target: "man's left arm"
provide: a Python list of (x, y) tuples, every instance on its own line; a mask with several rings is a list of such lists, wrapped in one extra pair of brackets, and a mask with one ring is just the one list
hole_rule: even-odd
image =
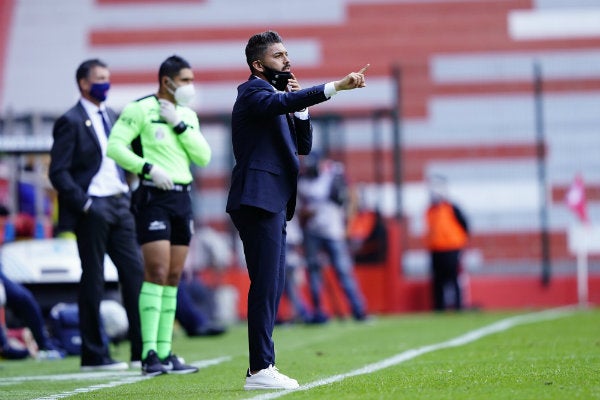
[(305, 155), (309, 154), (312, 148), (312, 144), (313, 134), (312, 126), (307, 110), (306, 113), (306, 118), (299, 117), (298, 112), (294, 114), (294, 123), (297, 142), (298, 152), (299, 155)]
[(456, 218), (459, 223), (466, 233), (469, 234), (469, 226), (466, 218), (464, 214), (461, 209), (457, 206), (453, 204), (452, 207)]
[(190, 159), (196, 164), (202, 167), (206, 166), (210, 161), (212, 153), (210, 146), (200, 131), (199, 126), (199, 122), (196, 114), (191, 110), (191, 114), (184, 117), (184, 123), (186, 124), (186, 128), (182, 133), (177, 134), (177, 138)]

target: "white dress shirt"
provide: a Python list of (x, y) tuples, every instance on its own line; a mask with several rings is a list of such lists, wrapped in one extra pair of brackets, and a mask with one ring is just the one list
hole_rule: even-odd
[(104, 103), (101, 103), (100, 108), (85, 98), (81, 98), (80, 100), (87, 114), (98, 139), (101, 148), (102, 156), (102, 162), (99, 170), (92, 180), (87, 192), (91, 196), (103, 197), (128, 192), (129, 189), (126, 183), (122, 182), (116, 164), (114, 160), (106, 156), (107, 136), (104, 131), (104, 126), (98, 111), (102, 111), (106, 120), (110, 122)]

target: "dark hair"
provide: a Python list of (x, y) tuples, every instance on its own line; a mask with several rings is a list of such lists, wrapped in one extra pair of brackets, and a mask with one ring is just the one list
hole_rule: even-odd
[(173, 55), (166, 59), (160, 66), (158, 74), (159, 84), (162, 77), (167, 76), (172, 79), (183, 69), (186, 68), (192, 69), (190, 65), (186, 60), (179, 56)]
[(269, 46), (278, 43), (282, 43), (282, 38), (277, 32), (273, 31), (266, 31), (254, 35), (250, 38), (245, 49), (246, 58), (248, 65), (252, 72), (252, 62), (253, 62), (263, 57)]
[(96, 67), (108, 68), (107, 64), (98, 59), (90, 59), (81, 63), (78, 68), (76, 72), (76, 83), (79, 88), (79, 82), (81, 79), (88, 78), (92, 69)]

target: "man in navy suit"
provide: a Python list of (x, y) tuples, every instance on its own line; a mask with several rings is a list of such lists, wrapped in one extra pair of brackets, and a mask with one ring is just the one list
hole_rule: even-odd
[(104, 259), (106, 253), (110, 256), (118, 271), (123, 304), (129, 318), (129, 339), (131, 343), (131, 361), (138, 365), (141, 355), (141, 331), (139, 319), (138, 299), (143, 278), (143, 269), (136, 239), (134, 218), (130, 211), (130, 196), (123, 170), (111, 159), (106, 156), (107, 137), (117, 114), (103, 103), (110, 86), (108, 65), (97, 59), (92, 59), (83, 62), (76, 71), (76, 80), (81, 96), (80, 100), (54, 123), (49, 177), (58, 194), (59, 212), (58, 231), (73, 231), (76, 236), (82, 271), (78, 296), (79, 320), (82, 341), (81, 350), (81, 369), (86, 371), (127, 369), (127, 363), (114, 361), (110, 356), (108, 345), (103, 339), (100, 312), (100, 303), (104, 295)]
[(236, 163), (233, 169), (227, 209), (243, 243), (246, 262), (251, 283), (248, 295), (248, 317), (249, 367), (246, 377), (245, 389), (293, 389), (299, 386), (297, 381), (279, 372), (275, 365), (275, 355), (272, 337), (277, 311), (285, 281), (285, 258), (286, 222), (294, 216), (299, 166), (298, 155), (308, 155), (312, 146), (312, 128), (307, 107), (326, 101), (339, 91), (365, 87), (364, 73), (368, 65), (356, 73), (350, 73), (341, 80), (303, 89), (290, 71), (290, 60), (281, 38), (276, 32), (268, 31), (251, 36), (245, 50), (247, 64), (252, 72), (249, 80), (238, 87), (238, 95), (232, 111), (232, 137), (233, 151)]

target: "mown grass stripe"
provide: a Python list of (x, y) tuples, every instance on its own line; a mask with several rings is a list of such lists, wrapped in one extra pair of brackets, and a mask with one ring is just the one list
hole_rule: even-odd
[[(74, 390), (34, 399), (35, 400), (56, 400), (69, 397), (77, 394), (86, 393), (108, 388), (111, 388), (127, 384), (135, 383), (143, 380), (153, 378), (146, 376), (140, 375), (140, 372), (121, 371), (119, 372), (105, 372), (78, 374), (68, 374), (51, 376), (47, 375), (43, 376), (44, 379), (56, 379), (60, 380), (67, 379), (82, 379), (105, 378), (120, 376), (124, 378), (109, 382), (91, 385), (87, 387), (74, 389)], [(205, 360), (194, 362), (191, 364), (201, 369), (230, 360), (232, 357), (226, 356), (213, 359)], [(29, 380), (38, 379), (42, 377), (17, 377), (21, 380)]]
[(519, 315), (501, 320), (446, 341), (413, 349), (408, 350), (378, 362), (372, 363), (346, 373), (334, 375), (329, 377), (301, 385), (299, 389), (271, 392), (265, 393), (249, 398), (249, 400), (265, 400), (278, 398), (297, 391), (304, 391), (344, 380), (344, 379), (360, 375), (369, 374), (401, 363), (431, 352), (443, 349), (462, 346), (469, 343), (476, 341), (486, 336), (508, 330), (516, 326), (526, 324), (556, 319), (573, 314), (576, 308), (572, 306), (546, 310), (538, 312)]

